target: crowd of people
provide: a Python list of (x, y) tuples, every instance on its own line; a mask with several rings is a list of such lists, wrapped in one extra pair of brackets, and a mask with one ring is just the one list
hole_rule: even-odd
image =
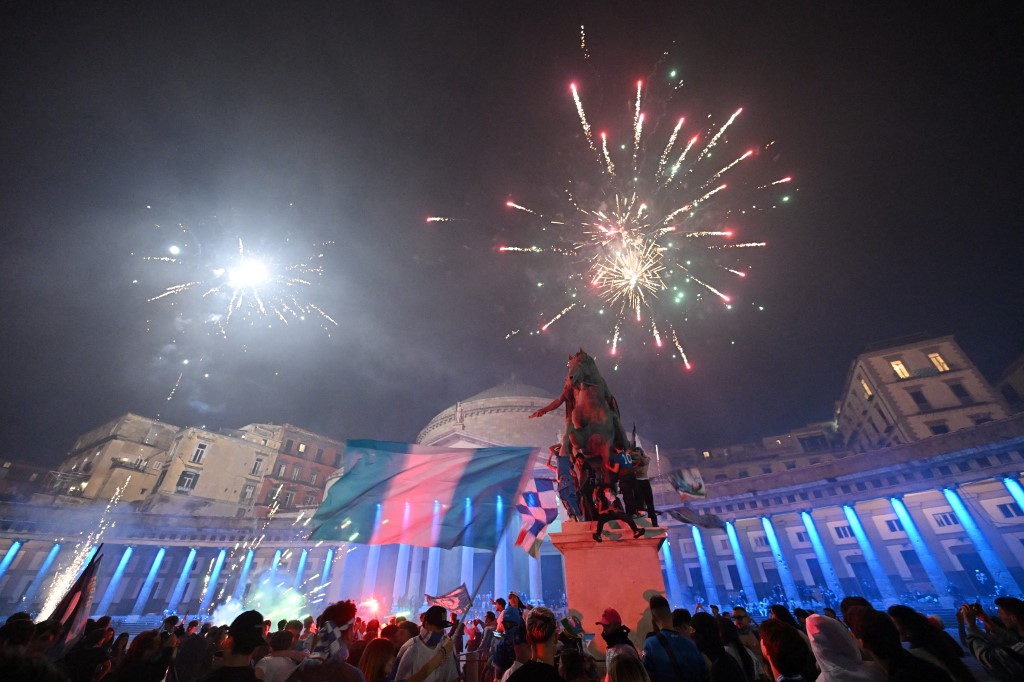
[(229, 626), (166, 618), (159, 628), (135, 634), (116, 633), (109, 616), (87, 621), (83, 632), (69, 641), (59, 621), (33, 622), (27, 613), (12, 614), (0, 629), (0, 680), (42, 682), (227, 682), (261, 680), (265, 682), (573, 682), (838, 682), (1024, 680), (1024, 601), (1011, 597), (997, 597), (993, 615), (977, 604), (963, 604), (957, 615), (959, 642), (935, 619), (901, 604), (879, 611), (864, 597), (848, 596), (839, 603), (839, 614), (827, 607), (821, 614), (775, 604), (758, 624), (744, 605), (722, 610), (716, 606), (673, 609), (663, 596), (649, 599), (650, 632), (638, 640), (615, 608), (606, 608), (594, 625), (604, 643), (605, 655), (597, 656), (578, 618), (557, 616), (548, 607), (528, 605), (514, 592), (494, 600), (483, 618), (458, 622), (440, 605), (429, 606), (414, 623), (397, 615), (383, 620), (359, 618), (354, 601), (332, 603), (316, 619), (268, 621), (257, 611), (243, 612)]

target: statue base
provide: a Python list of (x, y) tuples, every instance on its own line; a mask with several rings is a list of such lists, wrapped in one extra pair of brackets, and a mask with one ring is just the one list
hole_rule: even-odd
[(631, 629), (630, 639), (642, 651), (643, 638), (653, 630), (648, 603), (650, 596), (667, 594), (658, 552), (667, 537), (664, 527), (652, 527), (648, 519), (636, 519), (637, 525), (645, 529), (645, 536), (634, 539), (628, 526), (618, 521), (607, 522), (601, 543), (592, 539), (598, 523), (563, 521), (560, 532), (548, 534), (553, 544), (562, 553), (564, 560), (567, 601), (570, 614), (579, 617), (586, 633), (597, 632), (589, 648), (603, 656), (605, 646), (599, 625), (595, 625), (606, 608), (612, 607), (620, 614), (624, 625)]

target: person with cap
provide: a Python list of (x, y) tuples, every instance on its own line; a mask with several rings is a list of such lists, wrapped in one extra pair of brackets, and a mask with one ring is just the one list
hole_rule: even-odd
[(623, 624), (620, 614), (613, 608), (609, 607), (604, 610), (600, 620), (595, 623), (602, 626), (602, 637), (606, 644), (606, 669), (610, 667), (615, 657), (621, 655), (631, 655), (639, 660), (640, 656), (634, 645), (629, 638), (630, 629)]
[(421, 615), (422, 625), (422, 633), (413, 638), (403, 646), (395, 676), (396, 680), (404, 680), (411, 677), (428, 663), (437, 653), (439, 647), (444, 653), (443, 663), (424, 678), (429, 682), (454, 682), (459, 675), (455, 659), (451, 654), (454, 648), (451, 638), (445, 636), (444, 631), (453, 625), (447, 619), (447, 611), (441, 606), (435, 605), (430, 607)]
[(356, 667), (346, 662), (354, 634), (353, 628), (356, 616), (357, 606), (350, 600), (333, 603), (326, 608), (317, 620), (317, 629), (311, 653), (289, 676), (289, 682), (366, 682), (363, 673)]

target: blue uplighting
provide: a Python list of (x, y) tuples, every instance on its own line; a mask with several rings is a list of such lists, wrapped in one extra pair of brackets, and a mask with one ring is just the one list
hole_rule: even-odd
[(762, 524), (770, 547), (775, 560), (776, 566), (787, 598), (798, 600), (800, 596), (793, 575), (788, 566), (773, 526), (771, 520), (766, 516), (761, 518)]
[(900, 521), (934, 589), (940, 600), (948, 599), (945, 590), (947, 579), (938, 562), (920, 533), (914, 521), (903, 502), (898, 498), (891, 498), (890, 502)]
[(23, 543), (19, 541), (15, 541), (8, 549), (2, 561), (0, 561), (0, 579), (3, 576), (13, 562)]
[(191, 568), (197, 553), (196, 548), (190, 549), (183, 566), (177, 582), (168, 604), (168, 609), (175, 612), (183, 597)]
[(726, 524), (726, 530), (736, 563), (737, 569), (740, 579), (741, 585), (747, 599), (753, 601), (757, 599), (757, 595), (753, 580), (746, 562), (743, 550), (733, 523), (728, 521)]
[(841, 595), (843, 592), (832, 563), (828, 555), (825, 547), (818, 532), (813, 518), (810, 513), (805, 511), (801, 515), (803, 524), (812, 545), (820, 567), (824, 576), (827, 587), (836, 595)]
[(997, 584), (1005, 590), (1017, 592), (1016, 583), (1007, 567), (979, 527), (957, 492), (950, 488), (945, 488), (943, 493), (960, 522), (962, 527), (975, 546), (982, 561)]
[(27, 587), (22, 600), (27, 603), (31, 603), (40, 589), (44, 578), (49, 569), (53, 563), (60, 549), (60, 545), (56, 542), (52, 547), (33, 579)]
[(253, 560), (254, 556), (254, 552), (251, 548), (247, 553), (232, 597), (234, 601), (242, 601), (245, 595), (245, 589), (248, 583), (248, 578)]
[(165, 548), (159, 548), (148, 572), (133, 608), (132, 615), (141, 615), (149, 598), (153, 588), (154, 583), (159, 571), (161, 564), (166, 552)]
[(844, 505), (843, 509), (851, 529), (857, 541), (869, 570), (884, 601), (891, 604), (897, 601), (896, 593), (886, 572), (873, 548), (853, 507), (849, 505)]
[(199, 608), (199, 614), (204, 615), (208, 614), (210, 605), (214, 599), (220, 574), (226, 555), (226, 549), (221, 549), (218, 554), (207, 580), (205, 590)]
[(133, 547), (129, 546), (124, 549), (120, 560), (95, 611), (99, 615), (106, 615), (117, 589), (127, 565), (133, 551)]
[(708, 603), (720, 604), (719, 596), (710, 564), (704, 546), (701, 533), (697, 526), (692, 526), (691, 529), (694, 540), (700, 566)]
[(308, 550), (304, 548), (301, 552), (293, 583), (293, 588), (298, 590), (302, 582), (308, 555)]

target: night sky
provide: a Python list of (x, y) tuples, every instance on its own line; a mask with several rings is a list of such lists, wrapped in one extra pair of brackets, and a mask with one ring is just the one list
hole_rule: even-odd
[[(558, 393), (568, 353), (582, 346), (596, 355), (626, 420), (664, 448), (726, 445), (831, 418), (849, 363), (871, 342), (917, 333), (954, 334), (991, 381), (1023, 350), (1021, 48), (1018, 17), (1008, 9), (918, 10), (873, 3), (513, 3), (160, 3), (132, 9), (94, 3), (5, 3), (0, 28), (0, 181), (3, 457), (46, 464), (59, 462), (79, 434), (129, 411), (184, 425), (235, 427), (252, 422), (288, 422), (332, 436), (410, 440), (441, 409), (511, 377)], [(743, 304), (728, 312), (709, 303), (681, 327), (694, 370), (634, 344), (623, 348), (617, 372), (608, 353), (609, 326), (590, 316), (567, 317), (541, 336), (504, 336), (559, 308), (537, 281), (553, 282), (552, 260), (498, 252), (496, 247), (538, 234), (528, 215), (505, 208), (505, 200), (549, 206), (586, 150), (567, 85), (580, 82), (595, 125), (628, 133), (630, 94), (638, 78), (658, 80), (671, 65), (686, 83), (667, 106), (650, 110), (658, 151), (677, 116), (722, 120), (741, 105), (745, 113), (727, 142), (775, 141), (763, 179), (792, 175), (799, 190), (786, 206), (742, 220), (741, 229), (769, 245), (748, 258), (752, 274), (734, 290)], [(226, 339), (200, 324), (210, 300), (145, 301), (176, 279), (143, 254), (164, 255), (178, 223), (189, 226), (191, 246), (210, 254), (238, 237), (283, 259), (300, 257), (325, 240), (325, 273), (307, 295), (340, 322), (329, 335), (315, 322), (251, 326), (233, 321)], [(589, 63), (580, 53), (580, 24), (586, 24)], [(426, 224), (430, 214), (465, 220)]]

